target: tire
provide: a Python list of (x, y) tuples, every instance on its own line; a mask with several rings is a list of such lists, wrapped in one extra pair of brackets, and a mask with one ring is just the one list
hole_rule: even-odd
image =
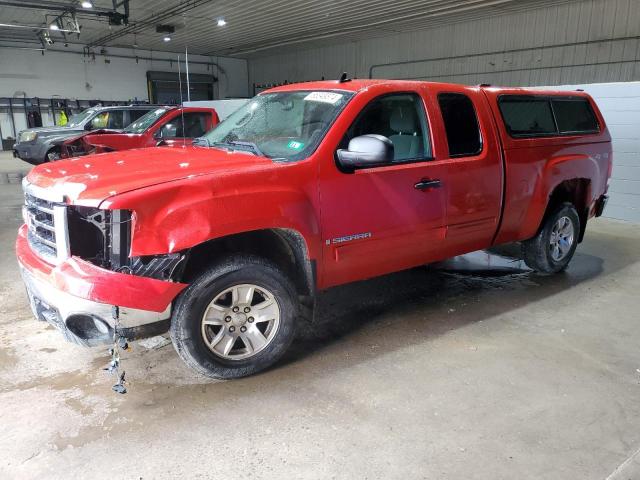
[(563, 203), (554, 210), (545, 219), (541, 229), (536, 236), (522, 243), (523, 258), (527, 266), (540, 273), (549, 274), (561, 272), (566, 269), (574, 254), (577, 246), (580, 229), (580, 222), (578, 214), (574, 206), (570, 203)]
[(59, 148), (57, 147), (53, 147), (55, 148), (52, 148), (46, 153), (45, 158), (43, 163), (56, 161), (61, 159), (61, 153)]
[[(299, 308), (296, 291), (290, 280), (274, 265), (263, 259), (251, 256), (234, 256), (208, 269), (197, 277), (183, 292), (174, 306), (170, 331), (171, 338), (175, 349), (184, 362), (202, 375), (219, 379), (238, 378), (254, 374), (272, 365), (282, 357), (294, 339)], [(251, 285), (255, 289), (251, 295)], [(247, 302), (249, 296), (253, 297)]]

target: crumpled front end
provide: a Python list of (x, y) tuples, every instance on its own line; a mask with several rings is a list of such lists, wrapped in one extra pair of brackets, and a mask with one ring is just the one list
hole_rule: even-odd
[(68, 339), (84, 345), (96, 345), (112, 341), (116, 324), (112, 307), (119, 306), (118, 334), (131, 339), (159, 334), (168, 329), (172, 300), (187, 286), (174, 280), (184, 258), (178, 253), (172, 255), (129, 258), (131, 212), (68, 205), (64, 197), (24, 182), (25, 204), (23, 208), (24, 225), (20, 228), (16, 244), (17, 256), (34, 315), (60, 329)]

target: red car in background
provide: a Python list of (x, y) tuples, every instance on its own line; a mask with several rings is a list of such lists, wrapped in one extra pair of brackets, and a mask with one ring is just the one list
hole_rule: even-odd
[(179, 107), (163, 106), (150, 111), (122, 130), (99, 130), (80, 134), (76, 136), (61, 140), (61, 158), (77, 157), (90, 154), (166, 145), (181, 144), (203, 135), (219, 123), (219, 118), (214, 108), (190, 107)]

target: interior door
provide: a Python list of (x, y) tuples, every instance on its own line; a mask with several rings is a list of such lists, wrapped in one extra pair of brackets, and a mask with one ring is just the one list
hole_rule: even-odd
[(323, 257), (326, 286), (367, 278), (425, 263), (435, 258), (446, 234), (446, 165), (432, 162), (431, 137), (423, 99), (417, 91), (398, 94), (390, 94), (374, 98), (365, 106), (344, 135), (340, 148), (347, 148), (350, 139), (365, 134), (377, 134), (387, 136), (394, 144), (394, 159), (389, 164), (373, 168), (358, 169), (351, 173), (342, 172), (334, 159), (325, 159), (321, 162), (320, 183), (320, 197), (322, 221)]

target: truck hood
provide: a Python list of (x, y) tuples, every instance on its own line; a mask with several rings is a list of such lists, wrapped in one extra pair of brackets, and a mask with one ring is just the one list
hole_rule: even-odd
[(121, 151), (68, 159), (39, 165), (32, 169), (27, 178), (27, 182), (37, 187), (45, 188), (58, 197), (65, 197), (68, 203), (97, 207), (100, 203), (111, 196), (154, 185), (209, 174), (224, 176), (248, 169), (272, 168), (275, 164), (272, 160), (243, 152), (222, 150), (214, 148), (188, 146), (183, 148), (152, 148)]

